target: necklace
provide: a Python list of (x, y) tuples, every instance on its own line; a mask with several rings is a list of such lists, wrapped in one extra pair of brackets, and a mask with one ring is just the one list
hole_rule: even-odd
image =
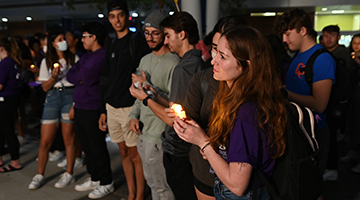
[(150, 67), (151, 73), (149, 74), (153, 74), (152, 73), (156, 68), (158, 64), (164, 56), (166, 53), (162, 55), (157, 61), (154, 66), (155, 67), (151, 67), (152, 63), (153, 65), (152, 59), (154, 55), (151, 55), (150, 60)]

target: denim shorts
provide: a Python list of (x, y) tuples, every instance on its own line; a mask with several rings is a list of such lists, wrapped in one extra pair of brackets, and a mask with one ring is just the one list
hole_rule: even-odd
[[(215, 179), (214, 190), (215, 199), (218, 200), (252, 200), (253, 192), (252, 190), (248, 191), (245, 192), (242, 196), (238, 196), (230, 191), (220, 180), (217, 176)], [(270, 196), (268, 190), (265, 188), (267, 187), (262, 187), (258, 188), (258, 195), (257, 199), (260, 200), (270, 200)]]
[(44, 124), (50, 124), (59, 123), (60, 121), (64, 123), (74, 123), (72, 122), (74, 121), (69, 119), (69, 112), (72, 107), (73, 103), (73, 94), (74, 88), (69, 88), (63, 87), (60, 89), (53, 88), (46, 93), (46, 96), (44, 108), (41, 123)]

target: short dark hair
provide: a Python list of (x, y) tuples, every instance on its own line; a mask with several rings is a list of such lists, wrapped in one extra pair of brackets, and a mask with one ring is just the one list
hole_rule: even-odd
[(107, 32), (106, 28), (103, 24), (94, 21), (84, 25), (82, 29), (84, 33), (85, 32), (89, 32), (87, 33), (96, 35), (97, 40), (99, 44), (99, 45), (104, 46), (104, 43), (108, 33)]
[(224, 32), (229, 28), (232, 28), (236, 26), (246, 26), (247, 24), (241, 17), (235, 16), (225, 16), (227, 17), (222, 17), (216, 24), (213, 29), (213, 34), (218, 33), (222, 34)]
[(311, 16), (302, 9), (296, 8), (294, 9), (285, 11), (285, 12), (276, 19), (275, 24), (275, 30), (278, 34), (282, 35), (283, 34), (288, 30), (296, 29), (298, 33), (303, 26), (307, 29), (307, 33), (311, 33), (313, 29), (310, 17)]
[(177, 12), (170, 16), (169, 16), (162, 21), (160, 25), (165, 28), (169, 28), (174, 30), (177, 34), (178, 33), (182, 31), (185, 31), (185, 38), (187, 38), (190, 44), (195, 45), (198, 43), (199, 37), (199, 33), (197, 23), (195, 19), (194, 19), (192, 15), (186, 12)]
[(340, 29), (338, 25), (331, 25), (324, 27), (322, 30), (322, 32), (327, 32), (332, 33), (330, 32), (335, 32), (339, 34), (340, 33)]

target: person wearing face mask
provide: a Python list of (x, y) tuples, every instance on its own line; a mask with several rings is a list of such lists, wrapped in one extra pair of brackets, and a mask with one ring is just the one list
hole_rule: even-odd
[(46, 97), (41, 124), (41, 139), (38, 156), (38, 169), (37, 174), (33, 177), (32, 181), (29, 185), (28, 189), (37, 189), (45, 182), (44, 174), (50, 147), (54, 140), (58, 126), (61, 122), (62, 134), (64, 139), (67, 161), (67, 165), (66, 172), (61, 175), (59, 180), (55, 185), (56, 188), (62, 188), (74, 181), (73, 167), (75, 159), (75, 148), (74, 141), (73, 120), (71, 120), (69, 112), (71, 111), (73, 102), (72, 100), (74, 85), (68, 82), (66, 78), (67, 73), (73, 64), (79, 60), (78, 56), (74, 55), (68, 48), (68, 45), (62, 32), (58, 31), (49, 32), (47, 47), (47, 51), (45, 57), (41, 62), (40, 69), (39, 80), (42, 81), (42, 88), (46, 93)]

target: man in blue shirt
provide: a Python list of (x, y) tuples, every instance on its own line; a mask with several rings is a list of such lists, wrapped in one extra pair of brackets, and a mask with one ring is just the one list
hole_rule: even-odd
[(290, 50), (299, 52), (292, 62), (288, 71), (286, 83), (286, 89), (288, 92), (288, 99), (313, 110), (317, 120), (319, 129), (319, 139), (321, 163), (320, 170), (323, 172), (325, 168), (329, 145), (329, 130), (326, 123), (326, 116), (325, 112), (330, 96), (332, 86), (335, 80), (336, 62), (329, 53), (323, 53), (317, 57), (313, 65), (313, 83), (312, 88), (309, 87), (305, 79), (305, 71), (302, 71), (311, 55), (317, 50), (323, 47), (315, 42), (313, 38), (313, 30), (310, 17), (303, 9), (294, 9), (284, 12), (285, 13), (278, 18), (275, 25), (277, 30), (283, 37), (283, 41), (286, 42)]

